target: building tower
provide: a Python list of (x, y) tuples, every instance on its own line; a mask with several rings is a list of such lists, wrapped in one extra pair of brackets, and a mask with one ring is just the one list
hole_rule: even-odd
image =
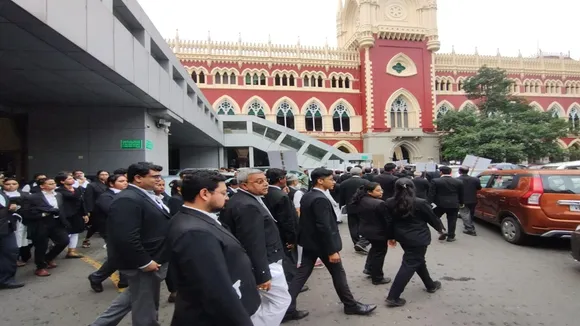
[(433, 110), (435, 105), (434, 90), (434, 60), (433, 53), (440, 49), (437, 27), (437, 0), (346, 0), (344, 4), (339, 0), (337, 19), (337, 38), (339, 47), (359, 50), (361, 60), (361, 90), (364, 106), (364, 152), (374, 153), (373, 160), (379, 164), (393, 160), (406, 159), (413, 162), (426, 161), (431, 158), (437, 158), (438, 148), (438, 139), (434, 132), (433, 122), (434, 118)]

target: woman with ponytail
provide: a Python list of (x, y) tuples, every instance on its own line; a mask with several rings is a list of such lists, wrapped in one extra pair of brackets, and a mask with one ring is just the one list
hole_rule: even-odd
[(371, 277), (372, 284), (377, 285), (391, 283), (391, 278), (385, 278), (383, 272), (383, 267), (385, 258), (387, 251), (387, 222), (386, 207), (385, 203), (382, 199), (383, 191), (379, 183), (374, 182), (370, 182), (361, 186), (357, 191), (352, 198), (351, 205), (352, 213), (360, 217), (359, 228), (359, 232), (361, 236), (368, 240), (371, 244), (371, 248), (368, 253), (364, 271), (363, 272)]
[(427, 248), (431, 241), (431, 235), (428, 225), (430, 225), (442, 235), (445, 230), (441, 222), (434, 213), (427, 201), (415, 196), (415, 186), (411, 179), (401, 178), (395, 182), (395, 196), (386, 200), (389, 230), (389, 238), (399, 242), (404, 252), (401, 266), (393, 282), (386, 300), (389, 307), (399, 307), (405, 304), (406, 300), (400, 297), (409, 281), (415, 273), (419, 275), (429, 293), (433, 293), (441, 288), (441, 283), (432, 279), (429, 274), (425, 259)]

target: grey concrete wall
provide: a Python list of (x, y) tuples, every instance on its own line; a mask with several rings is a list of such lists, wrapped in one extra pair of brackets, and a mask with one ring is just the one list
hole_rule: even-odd
[(218, 147), (184, 147), (180, 149), (180, 165), (181, 169), (188, 168), (218, 168), (224, 166), (223, 155), (223, 151)]
[[(29, 113), (28, 145), (29, 149), (29, 176), (36, 172), (41, 172), (53, 175), (59, 171), (64, 170), (80, 169), (89, 174), (94, 174), (98, 169), (112, 170), (122, 167), (127, 167), (132, 163), (140, 161), (152, 161), (168, 170), (168, 137), (163, 130), (157, 129), (153, 120), (143, 109), (135, 108), (69, 108), (67, 109), (52, 109), (34, 110)], [(121, 149), (121, 140), (142, 140), (144, 149)], [(147, 140), (151, 141), (153, 148), (149, 150), (145, 148)]]

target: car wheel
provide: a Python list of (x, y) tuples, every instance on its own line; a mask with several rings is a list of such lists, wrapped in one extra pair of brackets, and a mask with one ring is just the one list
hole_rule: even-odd
[(503, 238), (508, 242), (514, 244), (522, 244), (525, 235), (520, 224), (516, 218), (509, 216), (503, 219), (501, 223), (501, 230)]

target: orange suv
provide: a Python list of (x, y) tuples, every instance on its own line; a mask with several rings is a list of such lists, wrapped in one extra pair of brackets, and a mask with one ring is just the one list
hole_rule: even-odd
[(527, 236), (558, 237), (570, 237), (580, 222), (580, 170), (497, 170), (495, 171), (484, 171), (478, 177), (483, 188), (478, 192), (478, 203), (475, 210), (475, 216), (479, 218), (501, 226), (502, 235), (506, 241), (516, 244), (521, 244)]

